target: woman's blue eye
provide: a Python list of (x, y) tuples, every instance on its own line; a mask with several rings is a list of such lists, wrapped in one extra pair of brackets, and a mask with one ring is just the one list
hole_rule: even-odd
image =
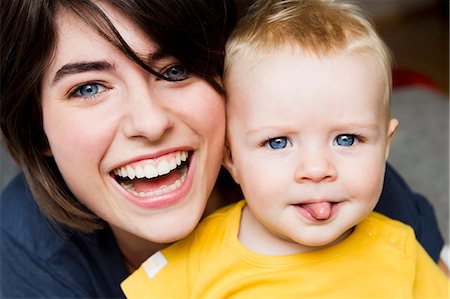
[(89, 84), (84, 84), (76, 88), (72, 95), (74, 96), (83, 97), (92, 97), (105, 90), (106, 89), (103, 85), (96, 83), (87, 83)]
[(286, 137), (278, 137), (271, 139), (267, 141), (267, 145), (268, 144), (270, 148), (275, 149), (282, 149), (286, 147), (288, 143), (288, 141)]
[(186, 68), (181, 65), (173, 65), (166, 69), (162, 74), (166, 78), (171, 81), (181, 81), (186, 79), (190, 77), (191, 75), (187, 70)]
[(343, 135), (338, 135), (335, 139), (333, 143), (340, 146), (351, 146), (354, 144), (356, 137), (355, 135), (347, 134), (341, 134)]

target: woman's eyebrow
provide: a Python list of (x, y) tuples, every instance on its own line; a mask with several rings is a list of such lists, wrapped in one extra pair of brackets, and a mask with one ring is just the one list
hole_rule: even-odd
[(150, 65), (157, 63), (158, 61), (166, 59), (172, 57), (171, 55), (160, 49), (156, 49), (155, 51), (145, 56), (145, 58), (141, 60), (145, 63), (145, 64)]
[(51, 85), (53, 85), (59, 81), (66, 76), (74, 74), (92, 71), (98, 71), (109, 70), (113, 68), (113, 65), (106, 61), (94, 61), (90, 62), (80, 62), (67, 64), (62, 67), (56, 72), (55, 76), (52, 81)]

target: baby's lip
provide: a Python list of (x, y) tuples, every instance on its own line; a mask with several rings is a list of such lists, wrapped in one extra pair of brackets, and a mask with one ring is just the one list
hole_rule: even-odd
[(325, 220), (330, 218), (331, 214), (331, 208), (333, 203), (324, 201), (320, 202), (311, 203), (301, 204), (302, 208), (304, 208), (311, 216), (317, 220)]
[(318, 201), (308, 201), (295, 204), (298, 207), (302, 209), (307, 216), (313, 220), (320, 221), (328, 220), (333, 216), (335, 209), (332, 209), (340, 202), (329, 200), (322, 200)]

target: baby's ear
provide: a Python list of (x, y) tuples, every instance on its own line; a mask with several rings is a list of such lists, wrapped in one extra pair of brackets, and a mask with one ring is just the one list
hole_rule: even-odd
[(223, 165), (229, 172), (233, 178), (236, 183), (239, 184), (239, 181), (236, 169), (236, 167), (233, 160), (232, 153), (230, 147), (228, 143), (226, 143), (224, 147), (223, 160)]
[(386, 147), (385, 159), (387, 160), (389, 155), (391, 141), (392, 141), (398, 128), (399, 124), (398, 120), (394, 118), (390, 120), (388, 124)]

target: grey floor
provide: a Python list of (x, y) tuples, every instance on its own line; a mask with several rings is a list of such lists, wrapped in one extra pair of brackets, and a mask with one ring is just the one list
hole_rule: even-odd
[[(436, 213), (441, 230), (447, 243), (449, 243), (449, 101), (444, 95), (422, 88), (409, 88), (397, 89), (394, 93), (392, 103), (392, 115), (399, 119), (400, 126), (392, 145), (389, 161), (401, 174), (409, 184), (413, 190), (422, 194), (428, 198), (435, 208)], [(2, 144), (1, 148), (0, 181), (0, 190), (17, 172), (17, 167), (9, 158)]]

